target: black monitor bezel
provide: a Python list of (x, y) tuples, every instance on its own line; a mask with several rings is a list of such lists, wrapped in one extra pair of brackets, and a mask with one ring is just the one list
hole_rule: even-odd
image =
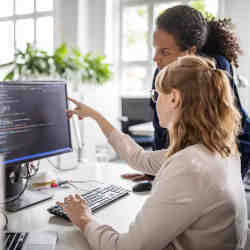
[[(64, 85), (66, 100), (66, 107), (68, 110), (68, 101), (67, 97), (68, 97), (67, 89), (67, 85), (66, 81), (61, 80), (63, 81), (46, 80), (46, 81), (35, 80), (29, 81), (31, 80), (20, 80), (16, 81), (0, 81), (0, 88), (2, 84), (3, 85), (8, 85), (10, 84), (15, 86), (16, 85), (21, 85), (19, 84), (28, 85), (49, 85), (53, 84), (60, 85)], [(71, 133), (70, 124), (69, 120), (67, 119), (68, 128), (69, 136), (69, 140), (70, 144), (68, 150), (67, 150), (60, 152), (54, 152), (50, 154), (42, 156), (36, 156), (29, 159), (24, 159), (22, 160), (9, 163), (10, 162), (6, 163), (5, 159), (3, 159), (3, 165), (4, 163), (5, 167), (12, 166), (16, 164), (19, 164), (31, 162), (37, 160), (43, 159), (45, 158), (63, 154), (66, 153), (73, 152), (72, 141)]]

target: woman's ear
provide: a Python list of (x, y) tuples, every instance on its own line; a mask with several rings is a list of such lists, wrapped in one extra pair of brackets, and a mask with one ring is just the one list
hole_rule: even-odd
[(170, 98), (172, 108), (176, 109), (177, 108), (180, 106), (181, 102), (181, 96), (180, 91), (176, 89), (172, 89), (171, 94), (171, 98), (170, 96), (171, 100)]

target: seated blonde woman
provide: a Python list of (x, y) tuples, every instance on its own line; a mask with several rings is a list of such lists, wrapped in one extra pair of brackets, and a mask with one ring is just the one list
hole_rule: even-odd
[(119, 233), (109, 226), (100, 224), (91, 214), (86, 201), (76, 195), (65, 198), (64, 203), (57, 202), (65, 211), (73, 223), (78, 226), (88, 241), (92, 249), (115, 250), (159, 250), (163, 249), (192, 250), (228, 250), (243, 249), (246, 241), (247, 223), (247, 213), (245, 196), (240, 171), (240, 157), (236, 142), (236, 137), (240, 131), (240, 115), (236, 108), (228, 79), (223, 71), (215, 68), (211, 62), (196, 56), (184, 56), (160, 71), (156, 82), (157, 100), (155, 98), (160, 125), (170, 131), (170, 147), (166, 150), (146, 152), (128, 136), (118, 131), (99, 113), (88, 106), (71, 99), (76, 105), (76, 109), (67, 112), (70, 119), (73, 114), (83, 117), (90, 117), (95, 120), (113, 147), (128, 164), (137, 170), (156, 176), (151, 194), (131, 225), (127, 233)]

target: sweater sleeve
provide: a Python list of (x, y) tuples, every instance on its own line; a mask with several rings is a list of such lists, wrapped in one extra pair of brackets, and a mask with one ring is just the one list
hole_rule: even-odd
[(206, 196), (202, 190), (204, 186), (204, 178), (200, 178), (199, 171), (191, 171), (178, 165), (170, 163), (167, 167), (160, 171), (161, 173), (152, 191), (151, 197), (147, 199), (141, 210), (137, 215), (135, 221), (131, 224), (127, 233), (121, 234), (108, 225), (101, 225), (96, 222), (89, 223), (85, 229), (84, 234), (88, 241), (92, 249), (107, 250), (125, 250), (129, 249), (138, 250), (149, 250), (162, 249), (166, 247), (177, 238), (176, 237), (186, 230), (201, 214), (207, 206)]
[(148, 174), (155, 175), (158, 171), (162, 165), (164, 161), (166, 153), (166, 150), (162, 150), (151, 152), (153, 151), (146, 151), (141, 147), (137, 144), (135, 142), (132, 138), (125, 134), (115, 129), (114, 129), (108, 138), (109, 142), (117, 153), (119, 153), (120, 157), (124, 160), (133, 168), (137, 170)]

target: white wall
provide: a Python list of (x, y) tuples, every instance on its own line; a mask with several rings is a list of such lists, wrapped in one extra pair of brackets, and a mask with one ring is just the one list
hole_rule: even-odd
[[(82, 51), (91, 51), (100, 53), (105, 55), (106, 27), (106, 0), (84, 0), (86, 1), (79, 0), (79, 6), (78, 39), (78, 43)], [(85, 93), (83, 93), (84, 99), (85, 102), (98, 110), (113, 124), (117, 127), (119, 126), (118, 120), (119, 112), (118, 83), (114, 80), (109, 82), (103, 86), (93, 87), (89, 86), (84, 88)], [(103, 135), (95, 122), (91, 120), (86, 120), (84, 123), (84, 136), (86, 147), (92, 150), (93, 144), (102, 144), (106, 142), (106, 139)]]
[[(81, 18), (88, 15), (88, 32), (89, 33), (85, 34), (85, 38), (87, 38), (89, 42), (88, 47), (89, 50), (94, 51), (99, 51), (104, 54), (105, 46), (105, 38), (106, 16), (106, 0), (93, 0), (85, 1), (87, 0), (83, 1), (80, 1), (79, 6), (79, 14), (80, 20), (81, 22)], [(82, 28), (87, 26), (82, 22), (79, 25), (79, 37), (81, 42), (84, 37), (82, 37)], [(82, 6), (82, 2), (85, 2), (84, 6)], [(86, 9), (86, 5), (88, 5), (88, 10)]]
[[(239, 63), (240, 67), (239, 68), (239, 72), (248, 79), (250, 83), (250, 71), (249, 67), (250, 57), (250, 31), (249, 27), (250, 19), (250, 0), (238, 0), (240, 1), (232, 0), (224, 0), (224, 17), (231, 17), (233, 22), (235, 26), (236, 33), (239, 38), (241, 47), (243, 51), (243, 55), (240, 58)], [(250, 115), (250, 86), (246, 88), (242, 88), (239, 90), (242, 102), (244, 106), (247, 110)]]
[(78, 1), (80, 0), (55, 0), (55, 23), (54, 21), (55, 29), (55, 47), (58, 47), (62, 42), (66, 42), (69, 45), (75, 45), (77, 44), (78, 34)]

